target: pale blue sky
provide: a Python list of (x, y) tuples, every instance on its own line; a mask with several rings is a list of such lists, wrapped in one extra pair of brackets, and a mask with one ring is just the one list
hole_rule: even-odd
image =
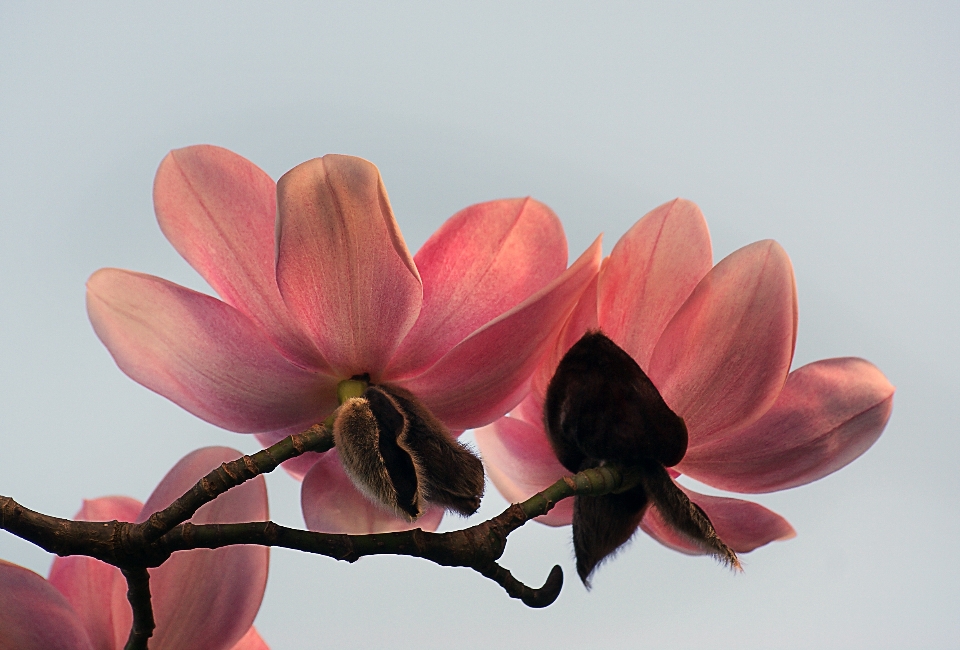
[[(892, 420), (879, 442), (853, 465), (812, 485), (755, 499), (790, 519), (799, 537), (747, 554), (744, 575), (733, 576), (709, 559), (681, 556), (640, 535), (620, 557), (600, 570), (589, 594), (575, 581), (568, 530), (530, 526), (513, 536), (503, 562), (521, 578), (539, 585), (554, 562), (564, 565), (568, 582), (555, 606), (531, 611), (476, 574), (403, 558), (369, 558), (352, 565), (282, 551), (274, 551), (268, 592), (257, 624), (273, 650), (313, 647), (522, 648), (564, 646), (708, 648), (953, 648), (960, 637), (960, 506), (960, 83), (960, 6), (956, 3), (672, 3), (669, 9), (637, 3), (404, 3), (45, 3), (41, 5), (0, 1), (0, 272), (8, 279), (0, 298), (0, 492), (51, 515), (72, 516), (83, 498), (120, 493), (144, 499), (171, 465), (190, 449), (215, 443), (255, 451), (255, 440), (209, 426), (123, 376), (93, 333), (84, 311), (84, 281), (98, 267), (115, 266), (145, 271), (206, 291), (202, 281), (163, 239), (152, 214), (151, 183), (157, 165), (168, 150), (195, 143), (218, 144), (244, 155), (276, 177), (299, 162), (331, 151), (363, 156), (379, 165), (406, 240), (414, 251), (444, 219), (468, 203), (531, 194), (561, 215), (574, 255), (605, 230), (605, 251), (644, 212), (678, 195), (698, 202), (710, 223), (716, 259), (758, 238), (777, 238), (793, 259), (799, 288), (800, 328), (795, 366), (824, 357), (854, 355), (874, 361), (898, 388)], [(280, 472), (269, 480), (273, 516), (282, 523), (301, 525), (298, 484)], [(50, 556), (0, 532), (0, 557), (46, 573)], [(494, 514), (505, 504), (492, 488), (481, 514)]]

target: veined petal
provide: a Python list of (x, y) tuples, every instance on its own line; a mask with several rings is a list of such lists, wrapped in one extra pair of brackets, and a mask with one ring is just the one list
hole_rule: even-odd
[(255, 627), (251, 627), (241, 640), (229, 650), (270, 650), (269, 647), (259, 634)]
[(817, 361), (800, 368), (789, 375), (783, 390), (774, 404), (760, 419), (743, 429), (723, 432), (705, 443), (690, 447), (679, 469), (693, 478), (722, 489), (748, 493), (769, 492), (806, 484), (838, 470), (865, 452), (880, 436), (891, 414), (894, 388), (878, 368), (858, 358), (839, 358)]
[(401, 531), (419, 528), (429, 532), (436, 531), (443, 516), (443, 508), (435, 506), (429, 507), (417, 521), (411, 522), (399, 518), (371, 501), (357, 490), (343, 469), (336, 448), (323, 454), (304, 477), (301, 492), (301, 505), (306, 525), (309, 530), (327, 533), (360, 534)]
[[(130, 608), (125, 596), (127, 588), (126, 582), (119, 569), (93, 558), (82, 556), (68, 556), (54, 558), (48, 581), (62, 593), (76, 613), (95, 650), (113, 650), (122, 648), (128, 636), (132, 619)], [(84, 501), (81, 509), (73, 518), (79, 521), (135, 521), (143, 505), (138, 501), (129, 497), (115, 496)]]
[(729, 255), (707, 274), (668, 325), (654, 351), (648, 374), (669, 406), (686, 421), (691, 446), (702, 444), (725, 429), (744, 426), (756, 420), (771, 407), (783, 387), (793, 355), (797, 324), (796, 292), (791, 264), (784, 250), (775, 241), (767, 240), (749, 245)]
[(283, 353), (300, 366), (329, 373), (329, 368), (300, 325), (290, 314), (280, 295), (275, 273), (276, 184), (267, 174), (245, 158), (219, 147), (199, 145), (173, 151), (161, 162), (154, 184), (154, 202), (159, 224), (164, 234), (177, 250), (207, 281), (227, 303), (235, 307), (261, 327)]
[(301, 164), (288, 172), (278, 182), (279, 217), (277, 223), (277, 277), (283, 299), (340, 378), (368, 372), (375, 380), (419, 315), (422, 296), (421, 278), (399, 231), (377, 168), (367, 161), (347, 156), (330, 155)]
[[(201, 549), (176, 553), (160, 567), (150, 570), (150, 583), (157, 627), (150, 647), (159, 650), (190, 648), (194, 650), (229, 650), (248, 632), (258, 611), (266, 585), (269, 555), (267, 546), (238, 545), (214, 550)], [(209, 472), (221, 464), (239, 458), (243, 453), (224, 447), (208, 447), (191, 452), (170, 470), (147, 501), (137, 521), (144, 521), (151, 514), (167, 506)], [(195, 524), (256, 522), (269, 520), (266, 485), (261, 475), (227, 492), (201, 507), (190, 521)]]
[(266, 431), (302, 423), (330, 412), (336, 405), (335, 380), (331, 376), (305, 371), (282, 356), (258, 327), (236, 309), (220, 301), (153, 276), (115, 269), (100, 269), (87, 282), (87, 308), (93, 327), (120, 367), (131, 378), (213, 424), (238, 432)]
[(0, 648), (12, 650), (95, 650), (83, 628), (80, 620), (61, 593), (42, 577), (23, 567), (0, 560)]
[[(542, 429), (512, 417), (502, 417), (491, 424), (476, 430), (475, 437), (489, 478), (504, 498), (513, 503), (518, 503), (549, 486), (569, 473), (557, 460)], [(573, 499), (565, 499), (559, 503), (547, 514), (537, 518), (540, 523), (552, 526), (569, 525), (572, 520)]]
[(512, 308), (549, 283), (565, 269), (567, 260), (566, 240), (559, 219), (547, 206), (531, 198), (492, 201), (468, 207), (453, 216), (423, 245), (414, 258), (423, 282), (423, 304), (417, 321), (390, 362), (388, 373), (396, 378), (423, 371), (475, 330)]
[[(756, 503), (732, 498), (703, 495), (680, 486), (690, 499), (704, 510), (720, 538), (737, 553), (746, 553), (773, 541), (790, 539), (796, 536), (794, 529), (783, 517)], [(650, 505), (641, 522), (640, 528), (667, 547), (687, 554), (698, 555), (708, 553), (697, 544), (668, 526), (654, 505)]]
[(697, 205), (684, 199), (675, 199), (651, 211), (641, 219), (617, 242), (599, 276), (598, 307), (600, 326), (603, 332), (629, 354), (643, 369), (647, 369), (655, 346), (667, 325), (712, 266), (712, 252), (709, 234), (705, 220)]
[(519, 305), (474, 333), (455, 347), (422, 375), (397, 383), (417, 395), (438, 418), (451, 428), (466, 429), (485, 425), (510, 410), (525, 394), (527, 381), (553, 342), (586, 287), (596, 275), (600, 262), (600, 237), (580, 258), (549, 285)]

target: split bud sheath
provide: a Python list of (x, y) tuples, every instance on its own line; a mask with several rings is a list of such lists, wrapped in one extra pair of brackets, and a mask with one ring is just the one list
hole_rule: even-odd
[(479, 507), (484, 487), (484, 475), (481, 461), (466, 447), (452, 438), (443, 424), (408, 391), (388, 385), (369, 385), (360, 396), (346, 399), (337, 412), (333, 425), (333, 436), (345, 470), (355, 485), (374, 502), (381, 504), (403, 519), (414, 521), (422, 515), (429, 504), (437, 504), (465, 516), (473, 514)]
[(657, 389), (633, 358), (598, 330), (586, 333), (563, 357), (547, 388), (544, 417), (549, 440), (560, 462), (571, 472), (612, 464), (637, 470), (640, 481), (623, 492), (594, 497), (577, 495), (574, 502), (573, 533), (578, 572), (585, 585), (596, 566), (631, 538), (648, 507), (653, 504), (670, 526), (731, 566), (739, 567), (736, 555), (719, 538), (705, 513), (679, 489), (665, 469), (680, 462), (686, 451), (688, 441), (686, 425), (667, 405)]

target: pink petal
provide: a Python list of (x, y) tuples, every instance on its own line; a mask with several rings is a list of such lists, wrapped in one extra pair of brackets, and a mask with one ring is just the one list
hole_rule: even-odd
[(728, 256), (706, 275), (668, 325), (654, 351), (648, 374), (669, 406), (687, 422), (691, 446), (702, 444), (725, 429), (744, 426), (757, 419), (770, 408), (783, 387), (793, 355), (797, 319), (795, 283), (789, 258), (776, 241), (768, 240), (749, 245)]
[(564, 323), (574, 309), (580, 296), (596, 274), (600, 263), (600, 241), (599, 237), (575, 263), (549, 285), (510, 311), (481, 328), (455, 347), (422, 375), (397, 383), (419, 396), (435, 415), (453, 429), (467, 429), (485, 425), (507, 412), (520, 401), (527, 391), (527, 381), (554, 341)]
[(559, 219), (547, 206), (531, 198), (493, 201), (468, 207), (450, 218), (423, 246), (414, 258), (423, 282), (423, 302), (419, 318), (391, 361), (389, 374), (396, 377), (411, 375), (426, 369), (472, 332), (515, 306), (549, 283), (565, 269), (567, 260), (566, 240)]
[[(503, 417), (491, 424), (475, 430), (475, 437), (489, 478), (504, 497), (511, 503), (518, 503), (551, 485), (561, 478), (570, 474), (557, 460), (542, 428), (511, 417)], [(537, 518), (540, 523), (555, 526), (571, 524), (573, 499), (565, 499), (557, 504), (548, 514)]]
[(347, 156), (330, 155), (301, 164), (283, 176), (278, 183), (279, 215), (277, 225), (277, 278), (284, 301), (310, 334), (319, 349), (341, 379), (368, 372), (375, 380), (418, 317), (422, 296), (420, 276), (398, 229), (377, 167), (364, 160)]
[(806, 484), (838, 470), (865, 452), (880, 436), (891, 414), (894, 388), (882, 373), (869, 362), (854, 357), (816, 361), (789, 374), (782, 392), (770, 410), (754, 423), (737, 431), (725, 431), (703, 444), (691, 447), (679, 467), (685, 473), (696, 479), (722, 489), (751, 493), (775, 491)]
[[(129, 605), (126, 600), (126, 582), (119, 569), (95, 559), (82, 556), (55, 557), (50, 571), (49, 582), (61, 592), (75, 611), (94, 648), (109, 650), (123, 647), (128, 635), (132, 618)], [(116, 496), (83, 501), (82, 509), (73, 517), (76, 521), (135, 521), (143, 505), (138, 501), (129, 497)]]
[(241, 640), (230, 649), (233, 650), (270, 650), (269, 647), (259, 634), (255, 627), (251, 627)]
[(330, 533), (363, 534), (409, 530), (419, 528), (431, 532), (437, 529), (444, 513), (443, 508), (431, 507), (415, 523), (398, 518), (380, 506), (375, 504), (357, 490), (342, 468), (336, 448), (323, 454), (322, 459), (312, 467), (303, 480), (301, 496), (301, 505), (307, 528), (312, 531)]
[[(773, 541), (790, 539), (796, 536), (794, 529), (783, 517), (756, 503), (732, 498), (708, 496), (681, 487), (690, 499), (704, 510), (722, 540), (737, 553), (746, 553)], [(681, 552), (694, 555), (705, 554), (701, 547), (667, 525), (655, 507), (650, 506), (640, 524), (641, 529), (665, 546)]]
[(227, 303), (235, 307), (255, 322), (286, 355), (300, 365), (330, 373), (327, 365), (295, 319), (291, 316), (280, 295), (275, 274), (276, 185), (268, 175), (243, 157), (218, 147), (202, 145), (172, 151), (161, 163), (154, 184), (154, 203), (161, 229), (180, 254), (199, 272)]
[[(539, 424), (543, 419), (543, 406), (547, 388), (560, 362), (572, 346), (589, 330), (598, 329), (597, 298), (599, 273), (589, 283), (579, 299), (576, 306), (533, 375), (530, 384), (530, 394), (536, 406), (529, 422)], [(606, 257), (601, 266), (600, 274), (610, 260)]]
[(712, 251), (708, 229), (700, 209), (691, 201), (676, 199), (651, 211), (641, 219), (618, 241), (600, 275), (598, 305), (601, 329), (615, 342), (633, 357), (643, 369), (647, 369), (656, 344), (667, 325), (712, 266)]
[[(241, 545), (212, 550), (196, 550), (176, 553), (161, 567), (150, 570), (154, 610), (157, 626), (151, 645), (152, 650), (190, 648), (194, 650), (229, 650), (248, 632), (258, 611), (266, 585), (269, 555), (268, 547)], [(241, 452), (223, 447), (208, 447), (191, 452), (170, 470), (147, 501), (137, 521), (142, 521), (154, 512), (165, 507), (186, 491), (199, 479), (222, 463), (240, 458)], [(234, 523), (264, 521), (269, 518), (265, 480), (259, 476), (229, 491), (201, 508), (190, 521), (194, 523)]]
[(213, 424), (238, 432), (264, 431), (321, 421), (336, 407), (335, 378), (303, 370), (282, 356), (258, 327), (236, 309), (216, 299), (155, 277), (116, 269), (101, 269), (88, 280), (87, 307), (93, 327), (120, 367), (131, 378)]
[(12, 650), (95, 650), (83, 628), (80, 620), (67, 601), (57, 590), (39, 575), (20, 566), (0, 560), (0, 648)]

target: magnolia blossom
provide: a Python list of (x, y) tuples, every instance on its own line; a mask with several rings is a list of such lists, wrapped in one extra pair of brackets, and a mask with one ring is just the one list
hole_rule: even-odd
[[(159, 226), (171, 243), (220, 295), (222, 301), (152, 276), (116, 269), (100, 269), (88, 282), (88, 310), (93, 326), (121, 369), (133, 379), (207, 421), (232, 431), (254, 433), (265, 446), (326, 419), (338, 405), (336, 386), (342, 381), (365, 374), (373, 384), (392, 384), (410, 392), (454, 433), (489, 423), (514, 407), (527, 390), (527, 381), (600, 266), (599, 240), (567, 270), (567, 246), (559, 220), (546, 206), (530, 199), (500, 200), (468, 207), (451, 218), (411, 257), (396, 222), (377, 168), (366, 160), (333, 154), (303, 163), (275, 182), (250, 162), (219, 147), (197, 146), (171, 152), (161, 164), (153, 188)], [(307, 525), (315, 531), (356, 533), (417, 527), (436, 529), (443, 512), (435, 507), (411, 524), (373, 504), (352, 486), (334, 450), (321, 456), (312, 452), (285, 465), (292, 474), (303, 479), (302, 504)]]
[[(175, 553), (160, 567), (148, 570), (156, 628), (149, 644), (153, 650), (267, 650), (267, 646), (252, 625), (266, 588), (269, 548), (243, 545), (213, 550), (197, 550)], [(0, 561), (0, 647), (21, 650), (119, 650), (124, 647), (131, 628), (132, 614), (126, 595), (126, 582), (119, 569), (92, 558), (81, 556), (56, 557), (47, 580), (23, 567)], [(85, 501), (75, 520), (142, 522), (186, 492), (200, 478), (225, 461), (235, 460), (241, 453), (224, 447), (210, 447), (191, 452), (169, 471), (145, 504), (128, 497), (107, 497)], [(231, 523), (268, 520), (268, 510), (265, 480), (258, 476), (201, 507), (191, 520), (195, 523)]]
[[(556, 459), (545, 434), (542, 419), (545, 388), (564, 353), (587, 331), (598, 328), (639, 363), (671, 409), (687, 423), (689, 443), (684, 459), (670, 470), (675, 478), (682, 473), (712, 487), (743, 493), (771, 492), (809, 483), (841, 468), (867, 450), (880, 435), (891, 413), (894, 388), (877, 368), (860, 358), (820, 360), (790, 372), (797, 331), (797, 299), (792, 267), (784, 250), (774, 241), (760, 241), (736, 251), (714, 266), (706, 222), (695, 204), (678, 199), (649, 212), (620, 239), (560, 335), (553, 351), (535, 372), (529, 393), (513, 412), (475, 434), (490, 478), (507, 500), (520, 501), (568, 473)], [(682, 488), (708, 515), (720, 537), (736, 552), (746, 552), (770, 542), (796, 535), (787, 520), (754, 502), (704, 495)], [(653, 505), (648, 508), (639, 526), (666, 546), (688, 553), (704, 553), (704, 548), (669, 528)], [(540, 520), (551, 526), (571, 523), (572, 500), (565, 501)]]

